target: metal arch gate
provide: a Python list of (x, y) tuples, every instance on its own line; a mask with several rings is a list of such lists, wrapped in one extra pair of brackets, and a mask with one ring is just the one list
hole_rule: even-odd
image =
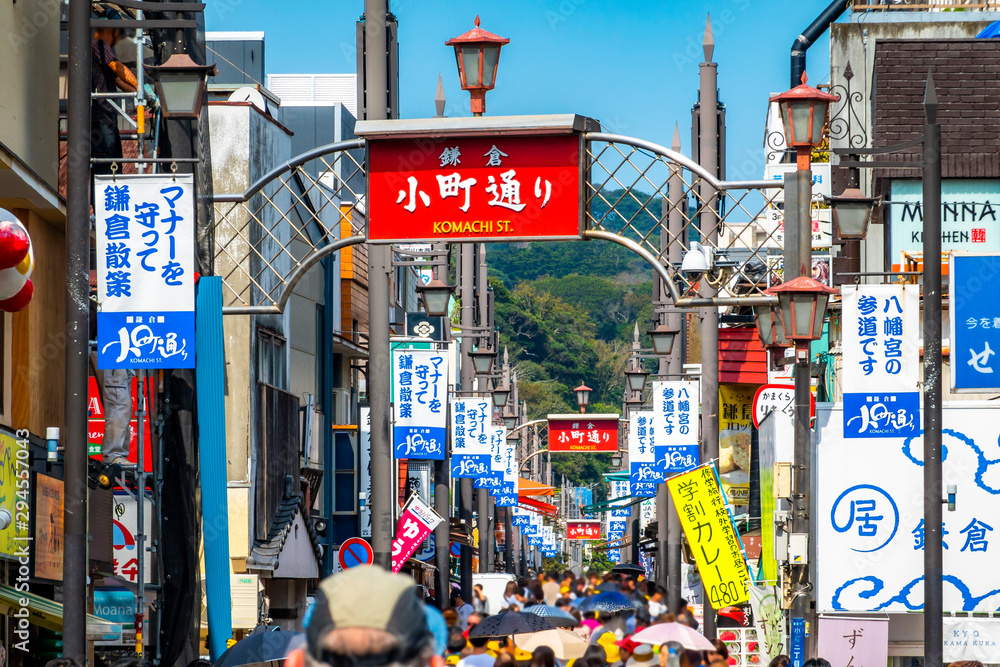
[[(781, 250), (777, 235), (781, 226), (770, 215), (782, 184), (771, 181), (720, 181), (690, 159), (677, 152), (640, 139), (599, 132), (585, 133), (587, 173), (585, 197), (586, 226), (582, 238), (609, 241), (634, 251), (658, 273), (675, 307), (752, 306), (776, 301), (762, 292), (780, 278), (781, 270), (768, 250)], [(281, 314), (297, 283), (314, 264), (331, 253), (368, 241), (365, 211), (366, 176), (365, 139), (356, 139), (322, 146), (291, 159), (257, 180), (244, 193), (215, 195), (215, 273), (223, 278), (223, 314)], [(730, 268), (691, 283), (680, 271), (680, 259), (695, 241), (729, 257)]]

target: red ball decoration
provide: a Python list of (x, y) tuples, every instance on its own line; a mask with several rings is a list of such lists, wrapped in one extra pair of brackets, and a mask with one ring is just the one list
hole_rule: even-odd
[(33, 285), (31, 280), (29, 279), (15, 296), (0, 301), (0, 311), (13, 313), (21, 310), (27, 306), (33, 295)]
[(21, 262), (28, 253), (30, 242), (28, 234), (19, 222), (10, 220), (0, 221), (0, 269), (12, 267)]

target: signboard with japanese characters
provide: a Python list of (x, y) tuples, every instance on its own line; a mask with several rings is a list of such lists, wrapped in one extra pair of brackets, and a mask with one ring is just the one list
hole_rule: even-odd
[(843, 320), (843, 401), (844, 436), (848, 438), (885, 438), (916, 435), (920, 432), (918, 379), (919, 373), (919, 285), (846, 285), (842, 286)]
[(371, 475), (370, 437), (371, 427), (371, 408), (366, 405), (359, 407), (359, 449), (360, 453), (359, 488), (361, 498), (359, 503), (361, 536), (370, 539), (372, 528), (370, 501), (372, 492)]
[[(817, 418), (818, 441), (814, 469), (819, 472), (816, 493), (817, 553), (823, 554), (818, 566), (816, 604), (819, 611), (848, 611), (913, 612), (923, 607), (924, 539), (923, 506), (924, 475), (922, 438), (919, 433), (907, 438), (844, 438), (841, 405), (819, 404)], [(943, 512), (943, 535), (944, 611), (996, 611), (1000, 594), (1000, 571), (995, 567), (1000, 541), (994, 533), (1000, 528), (1000, 487), (996, 449), (1000, 434), (994, 403), (962, 400), (943, 404), (943, 458), (942, 491), (952, 484), (958, 489), (955, 511)]]
[(683, 531), (691, 548), (706, 593), (714, 608), (745, 603), (749, 600), (748, 580), (749, 576), (739, 537), (733, 525), (723, 494), (712, 466), (706, 465), (667, 480), (667, 485), (678, 513)]
[(488, 489), (492, 492), (500, 489), (504, 482), (504, 473), (505, 467), (502, 449), (505, 438), (505, 428), (488, 424), (486, 430), (489, 440), (489, 467), (486, 473), (474, 479), (474, 488)]
[(996, 356), (1000, 351), (1000, 303), (995, 292), (1000, 274), (1000, 255), (968, 255), (952, 254), (949, 273), (951, 305), (951, 379), (953, 389), (957, 392), (972, 392), (979, 393), (1000, 391), (1000, 365)]
[(723, 490), (730, 503), (738, 513), (749, 505), (750, 491), (750, 473), (752, 453), (751, 413), (755, 386), (747, 384), (719, 383), (719, 403), (721, 413), (719, 423), (719, 457), (718, 468)]
[(412, 496), (397, 521), (395, 535), (392, 545), (392, 573), (398, 573), (407, 560), (415, 553), (417, 549), (443, 519), (437, 514), (418, 496)]
[(679, 381), (667, 381), (653, 383), (653, 411), (656, 415), (656, 425), (658, 432), (654, 447), (655, 462), (664, 476), (684, 472), (697, 466), (700, 460), (699, 451), (698, 412), (700, 401), (699, 386), (697, 382)]
[(500, 461), (495, 464), (500, 466), (501, 484), (497, 487), (491, 490), (497, 507), (515, 507), (518, 503), (518, 463), (516, 455), (516, 449), (517, 441), (508, 439), (506, 429), (502, 427), (493, 427), (499, 442)]
[(567, 520), (566, 534), (566, 538), (570, 540), (597, 540), (601, 539), (601, 520)]
[(452, 440), (451, 459), (451, 477), (456, 478), (467, 478), (474, 479), (489, 473), (491, 469), (490, 458), (490, 419), (492, 411), (491, 401), (487, 399), (466, 398), (451, 400), (451, 436)]
[(613, 414), (574, 415), (558, 414), (548, 414), (549, 452), (618, 452), (619, 424), (619, 415)]
[(195, 368), (194, 243), (195, 224), (193, 175), (123, 175), (119, 176), (94, 176), (97, 260), (97, 289), (98, 369), (127, 369)]
[(512, 526), (522, 528), (530, 524), (530, 512), (518, 506), (513, 507), (512, 520)]
[(446, 352), (433, 350), (393, 350), (393, 392), (394, 418), (393, 437), (395, 457), (399, 459), (428, 459), (443, 460), (445, 456), (448, 362)]
[[(760, 386), (754, 394), (751, 413), (754, 427), (759, 428), (760, 424), (767, 415), (773, 411), (779, 412), (787, 417), (794, 419), (795, 411), (795, 388), (793, 384), (766, 384)], [(815, 395), (810, 391), (811, 417), (815, 418), (816, 403)]]
[(638, 411), (631, 414), (629, 420), (628, 448), (630, 475), (629, 482), (629, 495), (633, 497), (655, 497), (657, 484), (665, 479), (662, 471), (656, 468), (653, 448), (655, 435), (654, 419), (655, 411)]
[[(1000, 179), (969, 179), (944, 179), (941, 184), (941, 251), (963, 251), (1000, 252), (1000, 235), (997, 231), (997, 219), (1000, 212)], [(900, 258), (902, 252), (923, 253), (923, 195), (921, 179), (891, 179), (890, 201), (894, 204), (886, 207), (891, 257)]]
[(818, 641), (817, 654), (825, 657), (832, 665), (873, 666), (880, 666), (888, 664), (889, 618), (860, 618), (821, 616), (818, 622)]
[(472, 239), (478, 241), (501, 241), (580, 238), (581, 230), (582, 173), (581, 138), (576, 134), (555, 136), (519, 136), (460, 137), (432, 139), (373, 140), (368, 143), (368, 239), (376, 243)]

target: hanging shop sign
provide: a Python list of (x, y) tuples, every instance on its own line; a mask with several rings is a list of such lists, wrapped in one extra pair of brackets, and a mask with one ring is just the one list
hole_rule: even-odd
[(475, 478), (473, 482), (473, 487), (493, 491), (501, 488), (504, 482), (504, 471), (502, 449), (502, 442), (505, 438), (505, 428), (489, 425), (486, 430), (489, 437), (489, 468), (485, 474)]
[(488, 474), (491, 470), (490, 442), (491, 430), (490, 419), (492, 411), (491, 400), (482, 398), (451, 399), (451, 477), (456, 478), (468, 478), (475, 479)]
[(668, 479), (667, 484), (679, 516), (682, 528), (693, 553), (707, 595), (714, 608), (745, 603), (749, 600), (748, 580), (749, 576), (739, 537), (734, 527), (714, 471), (710, 464)]
[[(1000, 252), (1000, 233), (996, 227), (1000, 213), (1000, 179), (946, 179), (941, 182), (941, 252), (955, 251), (972, 252)], [(919, 179), (892, 179), (890, 187), (890, 205), (885, 207), (888, 212), (890, 256), (898, 259), (903, 252), (923, 253), (923, 197), (922, 184)]]
[[(822, 554), (823, 565), (818, 569), (816, 603), (818, 612), (874, 611), (907, 613), (923, 608), (924, 534), (923, 506), (924, 488), (923, 442), (919, 435), (897, 439), (844, 437), (840, 405), (818, 406), (818, 442), (814, 469), (819, 472), (816, 492), (817, 553)], [(996, 611), (1000, 572), (994, 565), (1000, 548), (1000, 511), (996, 456), (991, 454), (1000, 439), (1000, 424), (994, 419), (995, 405), (990, 402), (963, 401), (944, 404), (942, 419), (942, 489), (957, 489), (955, 510), (943, 513), (943, 572), (946, 582), (943, 594), (943, 609), (950, 612)]]
[(551, 414), (547, 416), (549, 437), (549, 452), (617, 452), (619, 447), (619, 414), (578, 414)]
[(415, 553), (417, 549), (443, 519), (437, 514), (418, 496), (411, 496), (397, 522), (395, 536), (392, 545), (392, 573), (398, 573), (407, 560)]
[(821, 616), (818, 621), (818, 641), (817, 654), (823, 656), (833, 664), (840, 665), (888, 665), (888, 618), (860, 618)]
[(369, 503), (372, 493), (371, 470), (371, 447), (370, 443), (371, 423), (371, 409), (368, 405), (359, 407), (359, 442), (360, 460), (359, 501), (361, 537), (371, 538), (372, 532), (371, 508)]
[(552, 136), (511, 136), (461, 137), (368, 140), (368, 241), (375, 243), (400, 243), (414, 240), (432, 242), (465, 240), (510, 242), (518, 240), (557, 239), (578, 239), (581, 235), (582, 207), (582, 146), (579, 134)]
[(719, 441), (719, 472), (723, 490), (730, 503), (737, 508), (745, 508), (749, 505), (752, 435), (751, 430), (753, 397), (755, 389), (753, 385), (729, 383), (721, 383), (719, 387), (720, 422)]
[(951, 382), (955, 392), (983, 392), (1000, 391), (1000, 364), (997, 357), (1000, 352), (1000, 303), (994, 291), (1000, 276), (1000, 254), (983, 254), (969, 255), (951, 254), (949, 275), (951, 314)]
[(491, 494), (494, 498), (496, 507), (515, 507), (518, 503), (518, 462), (516, 454), (517, 441), (508, 439), (506, 429), (502, 427), (496, 427), (495, 431), (499, 437), (499, 459), (497, 463), (500, 467), (501, 483), (499, 487), (491, 490)]
[(28, 557), (31, 540), (29, 514), (30, 503), (28, 432), (22, 430), (15, 433), (17, 437), (6, 432), (0, 432), (0, 510), (6, 511), (11, 520), (6, 527), (0, 530), (0, 556), (15, 561), (22, 557)]
[(410, 349), (412, 350), (393, 350), (393, 394), (394, 416), (393, 438), (395, 457), (399, 459), (426, 459), (441, 460), (445, 458), (448, 361), (445, 351)]
[[(754, 394), (751, 412), (754, 427), (758, 428), (765, 417), (772, 412), (776, 411), (794, 420), (795, 408), (795, 388), (793, 384), (766, 384), (760, 386)], [(810, 391), (811, 418), (815, 419), (816, 409), (815, 394)]]
[(566, 538), (570, 540), (600, 540), (602, 536), (601, 533), (601, 520), (568, 520), (566, 530)]
[(655, 497), (657, 484), (665, 479), (661, 469), (657, 469), (654, 454), (654, 442), (656, 431), (654, 424), (655, 411), (638, 411), (632, 413), (629, 418), (628, 449), (629, 459), (629, 495), (633, 497)]
[(918, 383), (919, 379), (919, 285), (846, 285), (842, 287), (843, 311), (843, 402), (844, 436), (848, 438), (895, 437), (916, 435), (920, 432)]
[(97, 259), (97, 290), (98, 368), (162, 369), (195, 368), (194, 269), (195, 244), (194, 175), (122, 175), (94, 177)]

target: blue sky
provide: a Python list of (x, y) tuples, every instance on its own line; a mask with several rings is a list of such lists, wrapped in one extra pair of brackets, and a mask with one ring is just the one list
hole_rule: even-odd
[[(727, 105), (728, 179), (760, 178), (763, 174), (762, 140), (768, 94), (789, 88), (789, 53), (792, 42), (827, 5), (827, 0), (774, 0), (766, 4), (753, 0), (673, 0), (618, 2), (610, 0), (390, 0), (390, 7), (399, 19), (400, 114), (409, 118), (434, 116), (434, 93), (439, 73), (443, 75), (449, 117), (469, 115), (469, 95), (459, 88), (453, 50), (443, 42), (472, 28), (478, 13), (484, 29), (512, 40), (501, 53), (497, 87), (487, 95), (487, 115), (576, 113), (600, 119), (607, 130), (670, 146), (675, 122), (680, 122), (682, 152), (690, 155), (690, 109), (696, 98), (706, 14), (711, 14), (716, 46), (713, 60), (718, 63), (720, 100)], [(363, 0), (220, 0), (206, 6), (207, 30), (263, 30), (265, 34), (265, 65), (268, 73), (339, 73), (355, 71), (355, 24), (364, 7)], [(812, 84), (825, 82), (829, 75), (829, 43), (827, 34), (808, 51), (807, 71)]]

